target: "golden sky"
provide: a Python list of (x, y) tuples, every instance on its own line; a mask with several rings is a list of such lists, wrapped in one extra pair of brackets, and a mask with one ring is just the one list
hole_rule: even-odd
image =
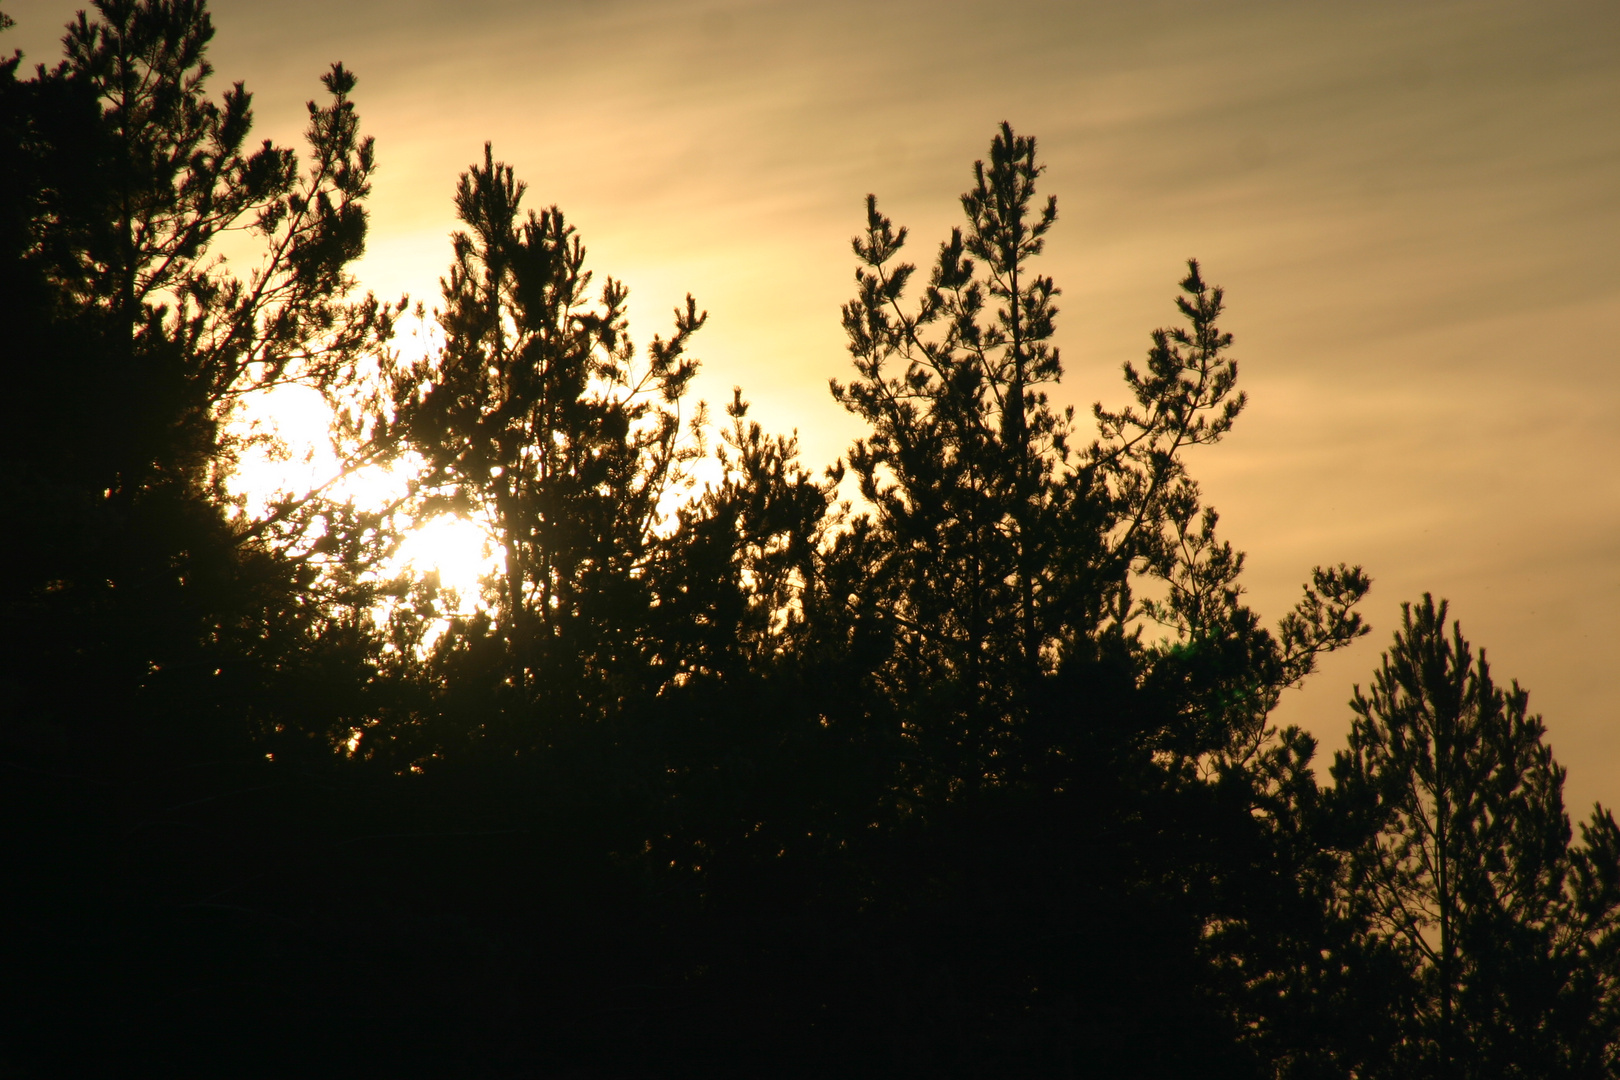
[[(669, 309), (690, 290), (712, 315), (699, 340), (703, 396), (722, 403), (739, 383), (768, 427), (799, 429), (808, 460), (829, 462), (857, 431), (825, 389), (849, 371), (837, 309), (852, 293), (850, 244), (867, 191), (913, 235), (914, 260), (925, 265), (960, 213), (956, 199), (1001, 119), (1037, 137), (1061, 214), (1043, 261), (1063, 292), (1058, 336), (1068, 371), (1061, 401), (1120, 400), (1119, 365), (1144, 354), (1149, 330), (1171, 319), (1174, 284), (1188, 255), (1225, 287), (1250, 407), (1227, 442), (1193, 461), (1228, 538), (1248, 551), (1251, 600), (1270, 619), (1283, 614), (1315, 562), (1361, 562), (1375, 579), (1366, 612), (1375, 631), (1285, 701), (1279, 719), (1309, 727), (1330, 751), (1343, 743), (1351, 683), (1365, 683), (1407, 600), (1427, 590), (1446, 598), (1501, 680), (1518, 677), (1547, 721), (1577, 817), (1594, 798), (1620, 804), (1620, 157), (1620, 4), (1590, 2), (1166, 3), (765, 2), (433, 0), (214, 0), (216, 91), (240, 78), (254, 91), (259, 135), (295, 142), (322, 70), (339, 59), (361, 76), (355, 99), (380, 152), (364, 285), (434, 301), (447, 258), (453, 184), (488, 139), (529, 185), (531, 206), (557, 203), (581, 230), (596, 270), (628, 282), (639, 340), (667, 327)], [(3, 7), (20, 23), (0, 44), (51, 63), (74, 2), (14, 0)]]

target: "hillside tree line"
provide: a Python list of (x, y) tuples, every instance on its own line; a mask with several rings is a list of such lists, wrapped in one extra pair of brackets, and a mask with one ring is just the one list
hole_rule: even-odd
[[(0, 1071), (13, 1075), (1437, 1077), (1620, 1077), (1620, 829), (1602, 806), (1573, 829), (1543, 723), (1431, 596), (1410, 604), (1367, 688), (1353, 691), (1350, 742), (1317, 779), (1313, 738), (1270, 719), (1283, 693), (1368, 630), (1357, 610), (1371, 583), (1359, 566), (1317, 568), (1293, 609), (1269, 625), (1244, 602), (1243, 565), (1189, 468), (1192, 449), (1219, 444), (1245, 410), (1222, 291), (1191, 261), (1143, 358), (1088, 416), (1056, 405), (1058, 285), (1039, 268), (1058, 217), (1033, 140), (1003, 123), (968, 177), (961, 222), (923, 264), (907, 261), (909, 236), (869, 196), (854, 239), (846, 373), (830, 390), (865, 433), (821, 470), (752, 418), (742, 389), (715, 416), (691, 395), (706, 312), (689, 296), (660, 337), (632, 340), (626, 287), (591, 270), (579, 230), (485, 147), (452, 192), (457, 216), (428, 356), (405, 362), (392, 343), (409, 306), (356, 291), (376, 158), (342, 64), (323, 75), (301, 151), (252, 140), (253, 100), (241, 82), (215, 93), (203, 0), (100, 0), (68, 26), (54, 67), (0, 61), (0, 544), (0, 852), (5, 868)], [(338, 482), (253, 502), (231, 482), (265, 437), (241, 421), (254, 401), (295, 386), (326, 400), (342, 477), (384, 467), (408, 481), (384, 506)], [(396, 567), (409, 528), (449, 513), (489, 524), (500, 561), (472, 599)]]

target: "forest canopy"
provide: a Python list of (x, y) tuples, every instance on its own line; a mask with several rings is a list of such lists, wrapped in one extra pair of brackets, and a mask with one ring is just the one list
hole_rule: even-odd
[[(579, 229), (485, 146), (451, 193), (456, 213), (427, 356), (402, 360), (395, 334), (408, 306), (357, 291), (377, 151), (362, 131), (355, 74), (335, 63), (308, 107), (304, 148), (252, 144), (253, 97), (240, 82), (218, 94), (206, 54), (214, 28), (202, 0), (101, 0), (69, 26), (55, 67), (0, 63), (1, 499), (7, 511), (0, 725), (11, 936), (0, 955), (15, 987), (0, 1063), (18, 1074), (927, 1075), (1606, 1077), (1620, 1074), (1620, 829), (1602, 806), (1572, 830), (1545, 727), (1429, 595), (1409, 605), (1377, 671), (1350, 699), (1350, 744), (1318, 778), (1313, 738), (1272, 718), (1282, 694), (1367, 630), (1357, 609), (1372, 583), (1360, 566), (1321, 566), (1272, 625), (1245, 604), (1243, 566), (1190, 469), (1189, 450), (1218, 445), (1246, 409), (1222, 290), (1189, 260), (1143, 358), (1087, 416), (1054, 405), (1060, 287), (1040, 270), (1045, 239), (1061, 221), (1033, 138), (1003, 122), (966, 175), (961, 220), (925, 265), (907, 261), (909, 234), (868, 195), (853, 238), (854, 293), (842, 309), (849, 365), (829, 390), (863, 430), (841, 459), (818, 469), (752, 417), (741, 387), (717, 416), (692, 397), (706, 313), (690, 295), (660, 337), (632, 340), (624, 284), (592, 270)], [(233, 482), (262, 437), (240, 420), (256, 401), (295, 386), (327, 402), (337, 471), (331, 481), (254, 502)], [(448, 515), (492, 529), (498, 558), (473, 604), (394, 558), (412, 528)], [(388, 499), (363, 499), (343, 479), (373, 468), (398, 480)]]

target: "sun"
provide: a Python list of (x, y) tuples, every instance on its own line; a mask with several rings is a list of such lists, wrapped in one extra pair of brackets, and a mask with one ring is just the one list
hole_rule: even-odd
[(411, 529), (401, 544), (390, 568), (396, 571), (410, 571), (414, 576), (423, 577), (430, 573), (436, 575), (440, 588), (454, 594), (450, 607), (460, 612), (468, 612), (483, 605), (481, 582), (499, 567), (504, 552), (487, 527), (479, 522), (451, 514), (442, 514)]
[[(287, 383), (251, 396), (230, 419), (230, 428), (243, 445), (226, 488), (244, 519), (257, 520), (279, 499), (317, 491), (339, 502), (352, 502), (356, 509), (375, 511), (400, 504), (408, 494), (414, 463), (408, 456), (389, 466), (368, 465), (346, 471), (333, 442), (333, 414), (329, 404), (318, 391), (306, 386)], [(403, 536), (391, 557), (373, 571), (381, 580), (405, 575), (414, 580), (437, 580), (446, 611), (465, 614), (483, 606), (482, 580), (498, 568), (505, 553), (491, 527), (470, 517), (441, 512), (418, 522), (404, 518)]]

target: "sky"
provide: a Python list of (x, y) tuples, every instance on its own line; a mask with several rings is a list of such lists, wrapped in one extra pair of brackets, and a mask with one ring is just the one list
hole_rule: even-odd
[[(596, 272), (628, 283), (637, 339), (668, 329), (671, 309), (690, 291), (711, 317), (698, 339), (701, 396), (723, 404), (739, 384), (768, 429), (798, 429), (808, 462), (830, 463), (860, 431), (826, 389), (850, 373), (838, 308), (853, 295), (850, 237), (862, 226), (865, 194), (912, 234), (911, 258), (924, 266), (961, 215), (958, 200), (1001, 120), (1035, 137), (1060, 214), (1040, 266), (1061, 288), (1057, 337), (1067, 372), (1059, 403), (1121, 402), (1120, 365), (1143, 357), (1152, 328), (1172, 322), (1175, 284), (1191, 256), (1224, 288), (1249, 408), (1225, 442), (1190, 459), (1227, 539), (1248, 553), (1248, 599), (1269, 620), (1284, 615), (1315, 564), (1361, 563), (1375, 581), (1364, 611), (1374, 630), (1285, 699), (1275, 719), (1313, 731), (1327, 756), (1344, 744), (1352, 683), (1366, 685), (1409, 600), (1443, 596), (1500, 681), (1519, 680), (1546, 721), (1575, 817), (1597, 800), (1620, 805), (1620, 111), (1620, 6), (1609, 2), (1096, 2), (545, 0), (214, 0), (216, 92), (241, 79), (253, 90), (258, 135), (296, 144), (321, 73), (337, 59), (360, 75), (354, 100), (379, 149), (363, 287), (433, 302), (448, 259), (454, 183), (489, 141), (529, 186), (528, 206), (558, 205), (580, 230)], [(2, 6), (19, 24), (0, 44), (52, 63), (74, 2), (11, 0)]]

